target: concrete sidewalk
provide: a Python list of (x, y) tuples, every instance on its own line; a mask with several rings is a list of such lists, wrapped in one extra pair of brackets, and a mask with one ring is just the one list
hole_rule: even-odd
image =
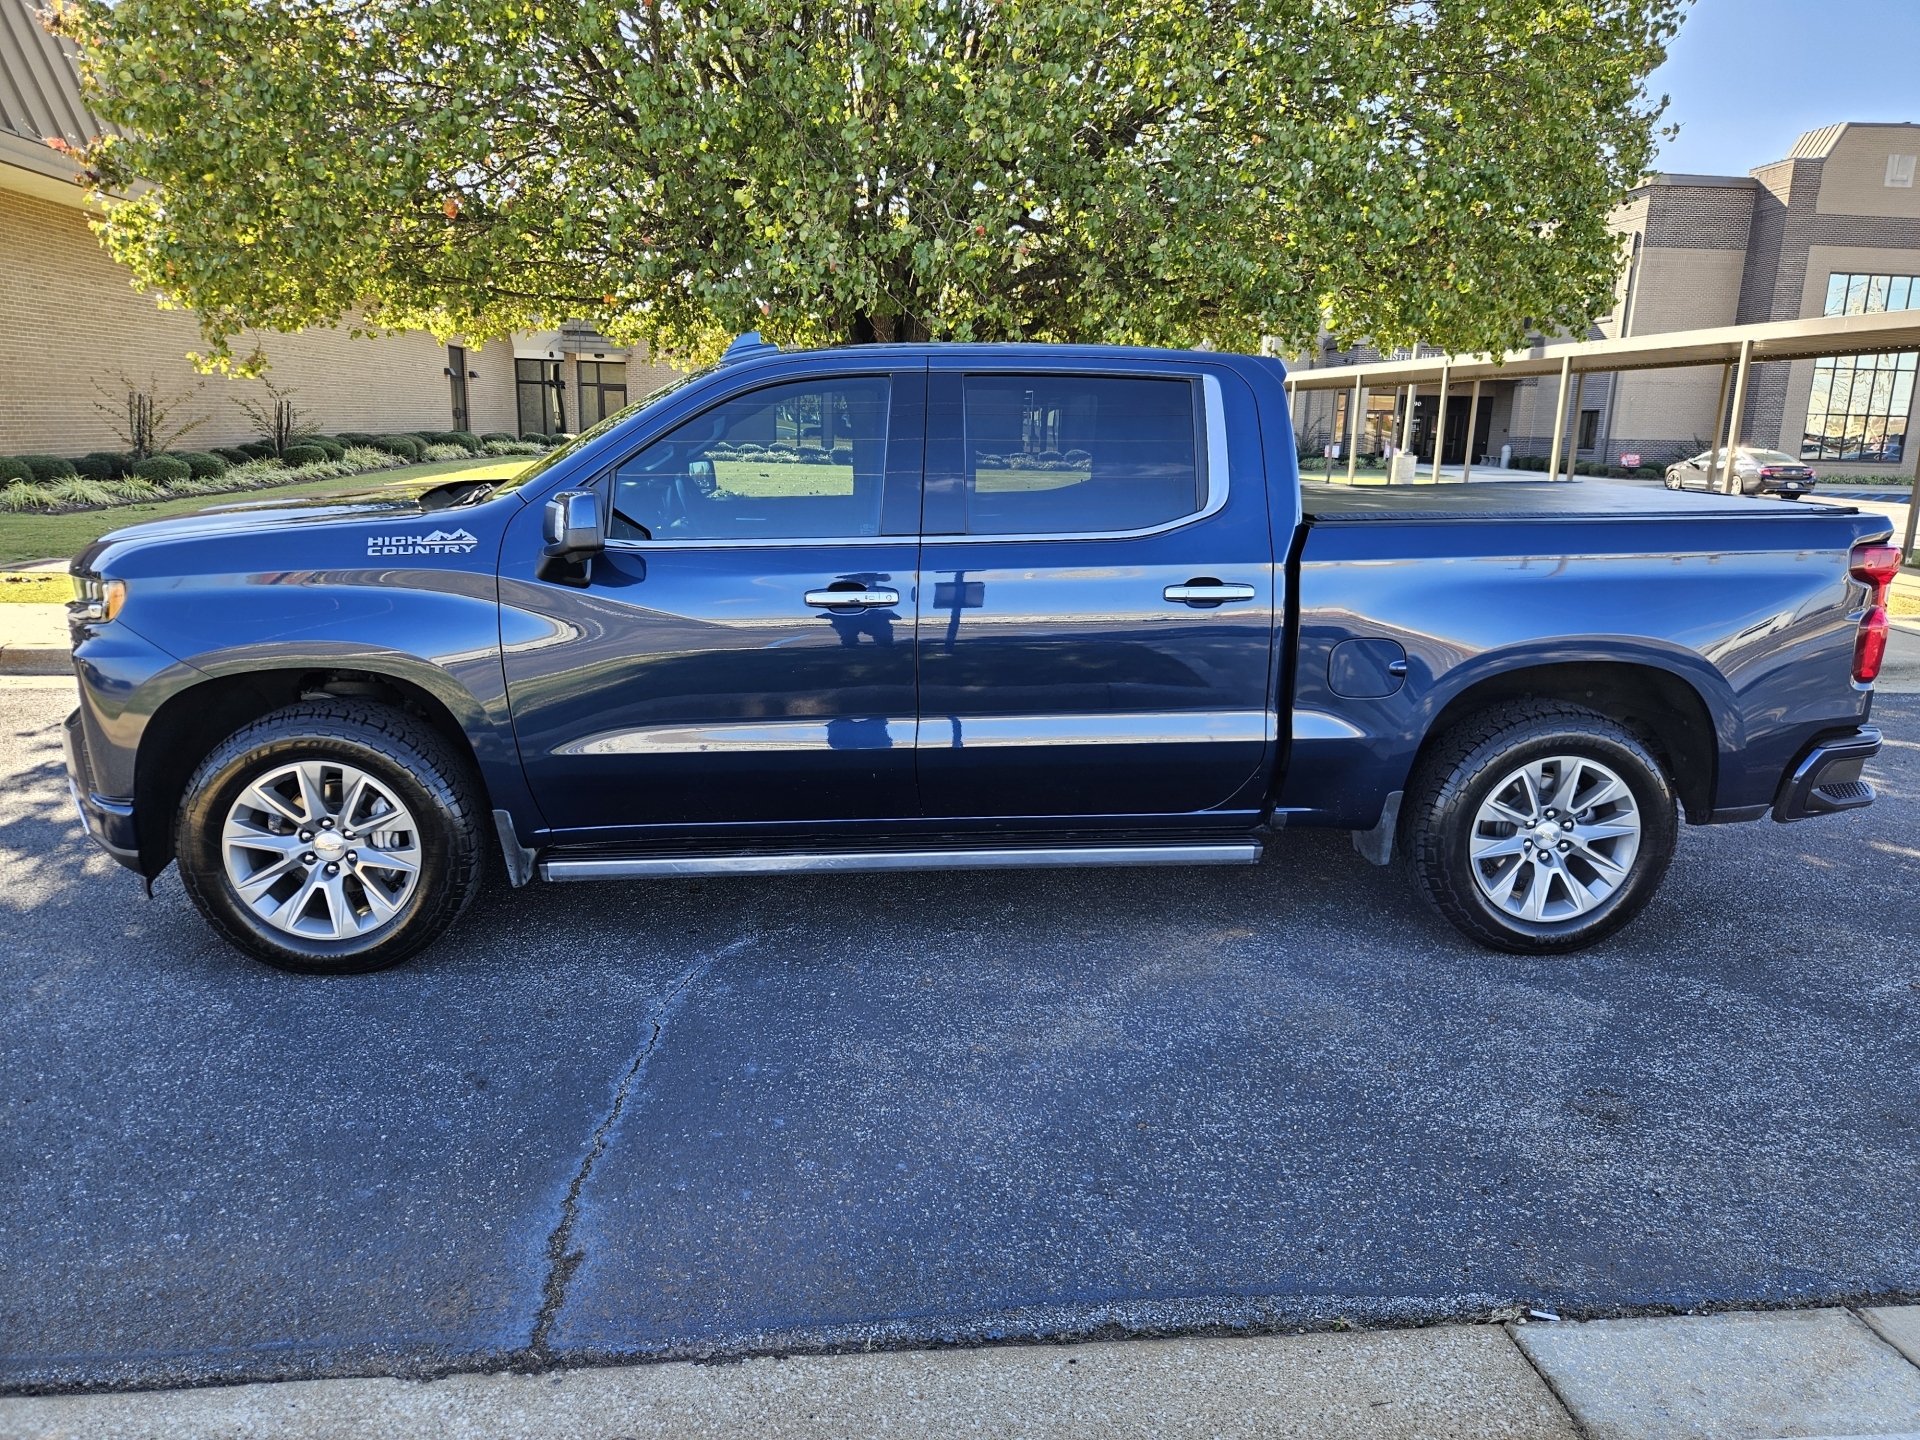
[(1518, 1437), (1619, 1440), (1659, 1437), (1920, 1437), (1920, 1306), (1871, 1310), (1827, 1309), (1572, 1323), (1546, 1321), (1238, 1339), (1190, 1339), (761, 1359), (714, 1365), (675, 1363), (526, 1375), (465, 1375), (427, 1382), (374, 1379), (315, 1381), (170, 1392), (0, 1399), (0, 1440), (341, 1440), (372, 1435), (442, 1440), (636, 1440), (646, 1437), (807, 1437), (1081, 1436)]
[(61, 604), (0, 603), (0, 673), (60, 675), (72, 673), (71, 647), (66, 606)]

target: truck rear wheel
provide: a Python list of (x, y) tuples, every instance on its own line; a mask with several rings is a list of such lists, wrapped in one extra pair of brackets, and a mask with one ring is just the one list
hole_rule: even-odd
[(209, 923), (230, 943), (272, 966), (302, 973), (358, 973), (384, 968), (408, 958), (438, 937), (469, 903), (479, 887), (484, 860), (475, 783), (468, 767), (438, 735), (396, 709), (345, 701), (316, 701), (287, 707), (245, 727), (215, 748), (189, 781), (176, 821), (176, 854), (185, 890)]
[(1399, 834), (1419, 887), (1446, 918), (1466, 935), (1490, 947), (1518, 953), (1563, 953), (1590, 946), (1631, 922), (1658, 890), (1671, 859), (1678, 826), (1676, 796), (1661, 765), (1628, 729), (1595, 712), (1561, 702), (1521, 701), (1478, 715), (1446, 735), (1422, 762), (1412, 782)]

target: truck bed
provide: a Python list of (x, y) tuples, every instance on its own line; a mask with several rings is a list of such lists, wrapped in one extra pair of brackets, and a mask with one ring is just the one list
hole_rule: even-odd
[(1302, 506), (1305, 516), (1314, 523), (1463, 519), (1484, 520), (1552, 520), (1693, 519), (1718, 518), (1806, 520), (1811, 515), (1858, 514), (1857, 508), (1823, 504), (1810, 511), (1802, 502), (1668, 490), (1659, 486), (1585, 479), (1568, 481), (1526, 480), (1393, 486), (1312, 483), (1302, 479)]

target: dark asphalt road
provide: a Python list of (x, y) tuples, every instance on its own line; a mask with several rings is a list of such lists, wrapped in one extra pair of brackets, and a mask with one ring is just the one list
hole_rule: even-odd
[(423, 960), (382, 976), (304, 981), (255, 966), (213, 940), (167, 875), (153, 899), (81, 839), (59, 769), (57, 691), (0, 690), (0, 1057), (6, 1070), (0, 1144), (0, 1388), (356, 1373), (799, 1348), (1471, 1315), (1516, 1300), (1577, 1312), (1920, 1293), (1920, 945), (1911, 916), (1920, 870), (1920, 702), (1883, 696), (1882, 803), (1860, 818), (1685, 832), (1671, 880), (1649, 914), (1617, 941), (1571, 960), (1526, 960), (1474, 950), (1336, 834), (1284, 836), (1258, 869), (964, 875), (547, 887), (490, 896)]

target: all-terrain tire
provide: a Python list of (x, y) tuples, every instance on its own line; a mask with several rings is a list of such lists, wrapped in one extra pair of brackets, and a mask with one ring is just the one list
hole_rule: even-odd
[[(318, 700), (292, 705), (252, 722), (214, 748), (189, 780), (176, 816), (175, 849), (184, 888), (209, 925), (236, 947), (274, 967), (305, 974), (363, 973), (399, 964), (437, 939), (467, 907), (481, 886), (487, 856), (480, 785), (469, 761), (426, 725), (389, 706), (348, 700)], [(290, 932), (245, 901), (230, 871), (222, 835), (243, 795), (265, 777), (314, 761), (324, 776), (343, 766), (366, 776), (398, 801), (415, 826), (410, 840), (418, 871), (393, 915), (381, 921), (358, 888), (364, 932), (331, 939)], [(397, 888), (403, 881), (382, 872)]]
[[(1417, 888), (1460, 931), (1485, 946), (1516, 953), (1565, 953), (1585, 948), (1618, 931), (1636, 917), (1656, 893), (1670, 864), (1678, 830), (1677, 796), (1666, 770), (1641, 738), (1614, 720), (1571, 703), (1530, 699), (1510, 703), (1471, 717), (1442, 736), (1415, 769), (1401, 814), (1397, 840)], [(1558, 760), (1592, 761), (1597, 769), (1570, 777), (1590, 794), (1604, 793), (1592, 777), (1608, 772), (1625, 784), (1639, 832), (1622, 876), (1611, 878), (1587, 859), (1578, 836), (1611, 826), (1591, 820), (1577, 831), (1565, 810), (1553, 805), (1555, 775), (1568, 780)], [(1514, 866), (1538, 866), (1554, 903), (1539, 906), (1543, 919), (1519, 914), (1527, 899), (1495, 899), (1510, 856), (1475, 859), (1476, 842), (1498, 850), (1507, 841), (1528, 846), (1527, 858), (1512, 856)], [(1487, 809), (1502, 796), (1534, 791), (1533, 781), (1503, 789), (1529, 767), (1543, 768), (1541, 819), (1537, 827), (1486, 822)], [(1570, 913), (1604, 885), (1605, 897), (1576, 913)], [(1535, 870), (1517, 871), (1532, 892)], [(1615, 837), (1593, 845), (1621, 847), (1625, 841)], [(1625, 808), (1617, 801), (1598, 807), (1604, 812)], [(1564, 842), (1552, 826), (1566, 826)]]

